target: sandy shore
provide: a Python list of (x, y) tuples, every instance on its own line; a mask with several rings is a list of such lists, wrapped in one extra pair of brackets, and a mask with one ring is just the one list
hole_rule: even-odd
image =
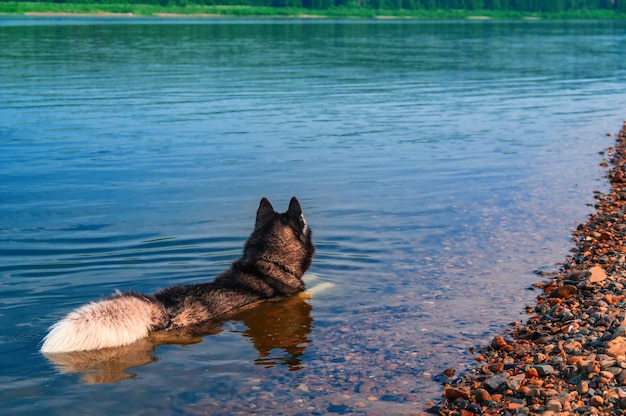
[(558, 415), (585, 414), (617, 415), (626, 414), (626, 265), (626, 121), (614, 147), (608, 150), (606, 166), (611, 165), (608, 175), (611, 187), (607, 194), (596, 193), (596, 211), (574, 231), (575, 246), (560, 270), (536, 286), (542, 290), (535, 307), (529, 307), (530, 319), (524, 324), (514, 324), (509, 332), (494, 338), (490, 345), (477, 352), (478, 367), (458, 379), (450, 378), (444, 388), (443, 401), (433, 406), (428, 412), (442, 415), (507, 414)]

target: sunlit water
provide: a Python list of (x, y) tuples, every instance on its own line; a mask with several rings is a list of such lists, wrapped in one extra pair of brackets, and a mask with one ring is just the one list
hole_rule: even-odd
[[(462, 371), (472, 365), (471, 347), (488, 342), (511, 322), (524, 319), (523, 309), (537, 295), (527, 288), (540, 279), (532, 270), (556, 270), (571, 248), (570, 230), (592, 210), (593, 191), (605, 189), (600, 152), (608, 148), (626, 113), (625, 22), (390, 22), (60, 19), (4, 18), (0, 19), (0, 398), (5, 414), (303, 414), (349, 413), (412, 414), (440, 395), (439, 374), (447, 367)], [(309, 285), (335, 284), (307, 301), (296, 299), (266, 306), (214, 329), (197, 344), (157, 346), (142, 343), (111, 355), (76, 357), (77, 362), (51, 362), (37, 351), (47, 327), (73, 308), (119, 290), (153, 291), (168, 285), (211, 279), (237, 257), (252, 226), (259, 198), (267, 195), (281, 212), (293, 194), (299, 197), (318, 248)]]

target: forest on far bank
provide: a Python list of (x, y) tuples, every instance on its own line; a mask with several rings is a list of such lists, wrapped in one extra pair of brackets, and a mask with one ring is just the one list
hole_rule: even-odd
[[(208, 6), (242, 6), (288, 8), (298, 8), (322, 10), (338, 7), (397, 10), (474, 10), (541, 13), (554, 13), (603, 10), (621, 12), (626, 12), (626, 0), (47, 0), (42, 3), (73, 4), (138, 4), (168, 6), (207, 5)], [(13, 3), (30, 0), (9, 0)], [(8, 3), (8, 0), (0, 0), (0, 3)]]

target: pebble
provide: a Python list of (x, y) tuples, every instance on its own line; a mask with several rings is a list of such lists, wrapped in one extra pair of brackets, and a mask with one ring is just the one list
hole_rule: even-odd
[(595, 407), (598, 407), (603, 405), (604, 404), (604, 400), (602, 396), (596, 395), (590, 398), (590, 404)]
[(580, 395), (584, 395), (588, 393), (590, 388), (589, 389), (589, 384), (587, 381), (583, 380), (578, 385), (577, 391)]
[(607, 275), (603, 268), (599, 266), (595, 266), (589, 269), (589, 271), (590, 275), (589, 280), (591, 283), (595, 283), (600, 282), (606, 279)]
[(531, 368), (534, 368), (540, 376), (545, 376), (550, 374), (554, 372), (554, 368), (550, 365), (544, 364), (540, 364), (542, 365), (536, 365)]
[(481, 388), (474, 390), (473, 395), (475, 399), (478, 404), (481, 404), (488, 400), (491, 400), (491, 396), (488, 391), (482, 388)]
[(307, 385), (303, 383), (301, 384), (300, 384), (295, 388), (298, 390), (300, 390), (305, 392), (309, 392), (309, 389)]
[(618, 384), (622, 386), (626, 385), (626, 370), (622, 370), (617, 376), (617, 380)]
[(352, 409), (347, 405), (339, 403), (331, 403), (327, 409), (328, 414), (329, 413), (340, 413), (340, 414), (352, 412)]
[(559, 287), (555, 289), (550, 293), (549, 297), (554, 298), (558, 298), (562, 299), (567, 298), (577, 293), (578, 292), (578, 288), (576, 286), (572, 285), (565, 285)]
[(555, 412), (559, 412), (562, 410), (563, 406), (560, 401), (559, 401), (555, 399), (552, 399), (547, 402), (546, 406), (546, 410), (549, 411)]
[(454, 400), (460, 398), (466, 399), (470, 396), (468, 391), (464, 389), (454, 388), (451, 387), (446, 389), (444, 395), (447, 399), (452, 400)]
[(595, 193), (595, 211), (573, 231), (574, 248), (557, 272), (546, 274), (552, 279), (533, 286), (541, 291), (535, 307), (525, 308), (531, 315), (525, 323), (515, 325), (511, 331), (495, 337), (490, 344), (476, 351), (480, 367), (447, 381), (442, 401), (431, 408), (441, 415), (502, 414), (537, 414), (541, 415), (584, 414), (623, 414), (626, 409), (626, 337), (626, 294), (622, 292), (626, 286), (626, 121), (622, 130), (616, 137), (616, 145), (606, 154), (611, 158), (604, 163), (610, 167), (607, 176), (611, 185), (609, 190)]
[(375, 383), (369, 380), (366, 380), (357, 387), (357, 393), (370, 393), (375, 386)]
[(539, 373), (537, 369), (534, 367), (532, 367), (525, 371), (525, 377), (530, 379), (531, 378), (537, 378), (539, 377)]

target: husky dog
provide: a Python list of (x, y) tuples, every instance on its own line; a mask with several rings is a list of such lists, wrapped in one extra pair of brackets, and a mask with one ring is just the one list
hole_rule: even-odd
[(99, 301), (86, 304), (71, 312), (50, 328), (41, 348), (42, 353), (53, 353), (94, 350), (110, 347), (124, 346), (146, 337), (151, 332), (185, 327), (213, 320), (224, 319), (231, 313), (247, 305), (263, 300), (294, 295), (304, 291), (305, 286), (302, 277), (310, 266), (315, 250), (311, 237), (311, 231), (304, 218), (300, 204), (294, 196), (286, 213), (276, 213), (268, 199), (262, 197), (257, 211), (254, 229), (244, 246), (243, 256), (234, 262), (230, 268), (217, 276), (213, 282), (174, 286), (160, 290), (150, 296), (133, 292), (119, 293)]

